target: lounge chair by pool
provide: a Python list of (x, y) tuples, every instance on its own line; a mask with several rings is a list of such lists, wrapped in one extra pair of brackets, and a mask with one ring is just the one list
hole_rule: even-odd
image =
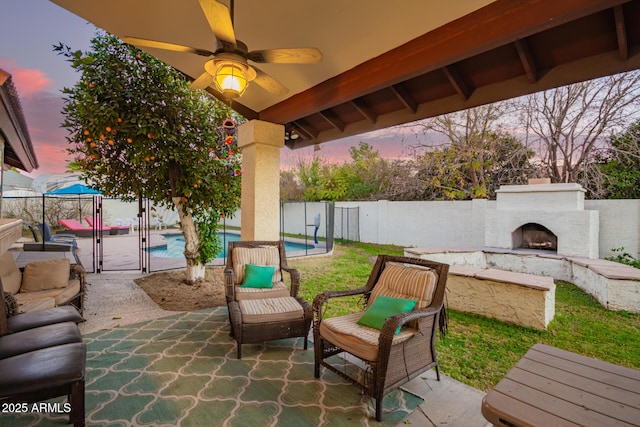
[(111, 226), (107, 226), (102, 223), (101, 219), (97, 218), (93, 218), (88, 216), (84, 217), (85, 221), (90, 225), (88, 226), (94, 227), (94, 225), (97, 230), (101, 229), (104, 233), (105, 232), (109, 231), (110, 234), (129, 234), (129, 226), (117, 226), (119, 225)]
[(74, 219), (60, 219), (59, 223), (69, 231), (79, 237), (93, 237), (93, 228), (84, 225), (78, 221)]

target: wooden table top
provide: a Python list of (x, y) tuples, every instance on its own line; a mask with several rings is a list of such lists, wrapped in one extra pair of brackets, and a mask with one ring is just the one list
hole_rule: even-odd
[(484, 397), (482, 405), (482, 414), (490, 422), (498, 426), (539, 426), (550, 427), (573, 426), (640, 426), (640, 370), (631, 369), (576, 354), (546, 345), (535, 344), (492, 390)]

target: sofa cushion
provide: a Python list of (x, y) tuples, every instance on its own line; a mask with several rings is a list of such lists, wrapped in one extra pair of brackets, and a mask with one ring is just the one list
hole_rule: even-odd
[(0, 277), (4, 291), (12, 295), (13, 295), (19, 292), (22, 280), (22, 274), (19, 269), (12, 254), (10, 252), (6, 252), (0, 256)]
[(268, 298), (257, 300), (243, 300), (238, 302), (240, 310), (242, 314), (242, 323), (261, 323), (278, 322), (290, 320), (297, 320), (304, 317), (304, 310), (298, 301), (292, 297), (288, 296), (277, 298)]
[(15, 295), (14, 297), (19, 304), (27, 302), (35, 301), (42, 298), (54, 298), (56, 305), (64, 305), (80, 292), (80, 281), (77, 279), (72, 279), (67, 282), (68, 286), (64, 288), (60, 288), (29, 292), (21, 292)]
[(380, 275), (369, 300), (369, 305), (373, 303), (378, 295), (382, 295), (395, 298), (399, 298), (412, 299), (417, 301), (415, 309), (417, 310), (425, 308), (431, 303), (438, 279), (437, 274), (430, 268), (393, 262), (388, 262)]
[(0, 337), (0, 359), (1, 359), (49, 347), (71, 343), (82, 343), (82, 337), (78, 326), (72, 322), (62, 323), (44, 326), (16, 333), (10, 334)]
[(75, 307), (71, 306), (63, 306), (50, 309), (13, 316), (7, 319), (7, 328), (9, 333), (13, 333), (52, 324), (67, 322), (79, 323), (85, 321)]
[(246, 264), (250, 264), (262, 266), (273, 266), (275, 269), (272, 282), (277, 282), (282, 280), (282, 277), (280, 269), (280, 258), (278, 248), (274, 246), (267, 246), (263, 247), (254, 248), (238, 247), (233, 249), (233, 267), (235, 274), (235, 284), (239, 286), (242, 282), (244, 277), (244, 268)]
[[(356, 324), (364, 312), (359, 312), (343, 316), (323, 319), (320, 325), (320, 335), (332, 343), (344, 350), (356, 356), (369, 361), (376, 361), (378, 358), (378, 344), (381, 331)], [(393, 336), (392, 345), (396, 345), (405, 341), (412, 337), (416, 333), (415, 329), (405, 327), (401, 329), (400, 334)]]
[(254, 288), (235, 286), (235, 298), (237, 301), (246, 300), (268, 298), (286, 297), (290, 296), (290, 290), (283, 281), (273, 282), (271, 288)]
[(71, 343), (38, 350), (10, 357), (0, 360), (0, 370), (3, 374), (0, 380), (0, 398), (22, 394), (26, 395), (41, 392), (44, 388), (54, 389), (76, 381), (82, 381), (84, 377), (86, 361), (86, 347), (84, 343)]
[(28, 293), (19, 293), (14, 296), (18, 304), (18, 313), (26, 313), (34, 311), (50, 309), (56, 307), (55, 297), (44, 297), (29, 299), (22, 299), (21, 297), (30, 294)]
[(70, 272), (70, 260), (66, 259), (57, 259), (33, 262), (26, 264), (23, 275), (21, 292), (31, 292), (59, 288), (63, 288), (68, 285)]

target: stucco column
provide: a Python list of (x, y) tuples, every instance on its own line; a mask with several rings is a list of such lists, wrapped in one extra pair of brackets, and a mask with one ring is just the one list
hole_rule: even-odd
[(280, 178), (280, 150), (284, 145), (284, 126), (257, 120), (251, 120), (238, 127), (238, 145), (242, 150), (242, 162), (243, 166), (241, 204), (241, 240), (278, 240), (280, 228), (280, 208), (279, 204)]

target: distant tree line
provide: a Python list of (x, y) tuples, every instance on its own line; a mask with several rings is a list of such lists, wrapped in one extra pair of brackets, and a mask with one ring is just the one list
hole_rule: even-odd
[(549, 178), (552, 183), (580, 183), (590, 199), (621, 198), (640, 198), (640, 71), (634, 71), (537, 93), (513, 100), (478, 107), (421, 121), (410, 125), (421, 134), (420, 142), (411, 146), (411, 154), (406, 159), (386, 160), (370, 145), (364, 142), (350, 149), (350, 160), (340, 164), (332, 164), (315, 155), (311, 160), (301, 161), (292, 169), (281, 172), (281, 198), (288, 201), (349, 200), (463, 200), (475, 198), (493, 199), (501, 185), (526, 184), (529, 178)]

